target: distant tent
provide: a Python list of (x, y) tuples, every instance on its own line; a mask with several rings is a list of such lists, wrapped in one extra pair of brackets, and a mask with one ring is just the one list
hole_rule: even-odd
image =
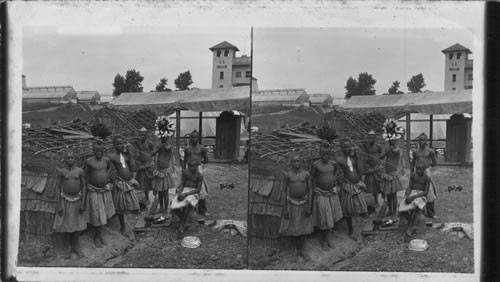
[(309, 96), (304, 89), (276, 89), (274, 90), (262, 90), (256, 91), (252, 93), (252, 104), (254, 105), (269, 106), (273, 105), (290, 106), (309, 106)]

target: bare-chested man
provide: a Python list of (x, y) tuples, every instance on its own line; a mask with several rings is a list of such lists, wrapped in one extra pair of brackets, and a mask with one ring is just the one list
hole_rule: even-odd
[(397, 214), (397, 192), (403, 189), (400, 180), (401, 174), (398, 169), (399, 165), (401, 151), (396, 144), (396, 140), (392, 139), (388, 141), (388, 147), (384, 153), (379, 157), (385, 160), (384, 171), (382, 176), (381, 187), (381, 191), (386, 195), (390, 217), (395, 217)]
[(379, 206), (378, 205), (378, 197), (380, 193), (380, 185), (381, 177), (383, 170), (382, 166), (380, 162), (380, 157), (383, 151), (382, 146), (376, 143), (377, 138), (376, 134), (373, 130), (368, 133), (368, 142), (362, 148), (365, 154), (366, 158), (364, 165), (364, 169), (363, 174), (365, 175), (364, 182), (367, 188), (367, 193), (373, 194), (375, 202), (375, 207)]
[(162, 141), (152, 153), (152, 156), (155, 156), (156, 159), (155, 164), (155, 169), (153, 172), (154, 177), (153, 184), (153, 188), (158, 194), (160, 206), (160, 212), (168, 212), (169, 197), (168, 192), (169, 189), (174, 187), (174, 184), (172, 176), (174, 172), (173, 160), (172, 155), (172, 146), (168, 143), (169, 137), (166, 136), (159, 139)]
[(204, 177), (204, 181), (200, 193), (200, 197), (198, 205), (198, 214), (206, 216), (207, 214), (206, 199), (208, 195), (208, 188), (206, 180), (204, 173), (204, 169), (203, 165), (208, 163), (208, 152), (206, 148), (199, 143), (199, 134), (197, 131), (193, 131), (190, 135), (190, 145), (184, 151), (184, 161), (182, 167), (184, 171), (190, 159), (196, 159), (200, 164), (198, 168), (200, 172)]
[(436, 188), (432, 180), (430, 168), (437, 165), (436, 158), (434, 150), (427, 146), (427, 136), (424, 132), (417, 137), (419, 146), (417, 150), (413, 151), (412, 157), (411, 168), (411, 172), (415, 172), (415, 166), (416, 162), (421, 161), (426, 165), (425, 170), (430, 179), (431, 179), (430, 184), (428, 196), (428, 201), (426, 205), (426, 216), (432, 218), (436, 218), (436, 214), (434, 202), (437, 197), (437, 193)]
[(120, 136), (115, 136), (113, 140), (113, 148), (109, 151), (108, 156), (116, 170), (116, 176), (112, 192), (114, 206), (120, 222), (120, 231), (124, 236), (128, 237), (126, 229), (124, 214), (127, 213), (137, 213), (140, 208), (138, 198), (134, 190), (138, 187), (138, 182), (134, 179), (132, 170), (135, 168), (135, 161), (129, 149), (125, 146), (124, 139)]
[(321, 231), (322, 239), (322, 247), (325, 251), (334, 246), (331, 243), (328, 239), (328, 231), (333, 228), (335, 223), (339, 221), (343, 216), (338, 195), (340, 191), (341, 180), (339, 176), (342, 172), (340, 168), (334, 161), (330, 159), (330, 148), (328, 144), (323, 144), (320, 148), (320, 153), (321, 159), (313, 163), (311, 171), (312, 185), (314, 193), (313, 200), (313, 209), (312, 213), (313, 217), (313, 224)]
[(97, 248), (102, 248), (105, 243), (102, 236), (102, 228), (115, 213), (114, 205), (111, 192), (112, 185), (110, 179), (110, 175), (112, 164), (108, 157), (104, 157), (104, 145), (102, 141), (96, 141), (93, 145), (94, 156), (91, 157), (86, 160), (84, 169), (87, 176), (87, 184), (88, 192), (86, 209), (87, 211), (87, 223), (91, 224), (94, 228), (94, 243)]
[(351, 140), (345, 139), (341, 143), (341, 150), (337, 156), (336, 161), (340, 166), (343, 172), (343, 183), (340, 195), (340, 201), (343, 214), (348, 226), (348, 235), (352, 236), (353, 233), (352, 218), (359, 215), (366, 216), (367, 210), (366, 202), (362, 193), (366, 190), (366, 186), (362, 181), (360, 172), (362, 168), (360, 160), (357, 154), (352, 148)]
[(75, 165), (75, 157), (73, 152), (66, 152), (65, 157), (65, 166), (58, 172), (58, 181), (57, 190), (58, 192), (57, 213), (54, 220), (53, 228), (56, 232), (60, 232), (68, 234), (70, 245), (70, 253), (72, 258), (77, 256), (81, 257), (83, 256), (78, 247), (79, 231), (86, 230), (86, 223), (84, 214), (85, 208), (85, 196), (86, 192), (85, 183), (84, 171)]
[(138, 181), (139, 185), (138, 189), (144, 191), (145, 195), (145, 200), (142, 202), (140, 202), (141, 208), (145, 208), (149, 202), (149, 193), (152, 189), (153, 174), (154, 162), (152, 157), (152, 153), (154, 149), (154, 146), (152, 142), (148, 140), (148, 131), (143, 127), (140, 131), (140, 136), (139, 141), (135, 142), (135, 146), (137, 149), (137, 156), (136, 163), (137, 167), (136, 180)]
[(312, 186), (310, 174), (301, 168), (301, 159), (297, 154), (291, 157), (291, 164), (292, 170), (285, 173), (284, 182), (285, 180), (285, 194), (286, 196), (283, 215), (280, 225), (279, 231), (281, 235), (294, 237), (296, 246), (296, 254), (293, 259), (301, 258), (307, 261), (310, 258), (304, 253), (305, 235), (309, 234), (313, 232), (313, 221), (311, 216), (312, 210)]

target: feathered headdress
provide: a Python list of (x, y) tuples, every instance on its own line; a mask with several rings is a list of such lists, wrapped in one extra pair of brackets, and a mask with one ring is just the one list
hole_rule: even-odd
[(168, 121), (167, 119), (163, 118), (159, 118), (156, 122), (155, 129), (155, 135), (160, 138), (168, 137), (172, 136), (175, 132), (176, 128), (174, 124), (174, 123)]
[(405, 132), (405, 129), (394, 120), (393, 119), (389, 119), (384, 122), (383, 131), (382, 137), (387, 141), (393, 140), (397, 140), (404, 136)]

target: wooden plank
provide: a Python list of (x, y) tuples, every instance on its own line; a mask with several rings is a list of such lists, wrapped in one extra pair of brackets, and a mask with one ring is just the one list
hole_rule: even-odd
[(377, 213), (374, 213), (370, 215), (366, 224), (365, 224), (361, 233), (363, 235), (373, 235), (376, 230), (375, 229), (375, 225), (373, 222), (377, 217)]
[(319, 138), (311, 138), (307, 139), (301, 138), (293, 138), (295, 139), (290, 139), (290, 142), (296, 143), (301, 142), (317, 142), (322, 140)]
[(50, 131), (53, 131), (62, 133), (66, 133), (74, 135), (87, 136), (94, 137), (86, 132), (74, 130), (70, 130), (54, 128), (49, 128)]
[(141, 232), (146, 228), (146, 224), (145, 215), (141, 215), (138, 219), (134, 228), (134, 231), (137, 232)]
[(66, 135), (62, 137), (64, 138), (62, 139), (89, 139), (94, 137), (90, 135), (89, 136), (79, 135)]
[(292, 136), (296, 137), (309, 139), (313, 138), (317, 138), (317, 136), (306, 134), (301, 134), (290, 132), (280, 131), (275, 132), (282, 135)]

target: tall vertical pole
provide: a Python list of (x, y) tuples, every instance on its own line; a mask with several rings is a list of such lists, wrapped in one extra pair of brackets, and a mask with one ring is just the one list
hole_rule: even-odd
[(433, 115), (430, 115), (429, 118), (430, 123), (429, 126), (429, 132), (430, 130), (429, 137), (429, 143), (430, 141), (429, 145), (432, 149), (433, 145)]
[(411, 115), (410, 113), (406, 113), (406, 150), (408, 162), (409, 165), (410, 163), (409, 161), (410, 159), (411, 139)]
[[(252, 167), (252, 153), (251, 149), (252, 139), (252, 95), (253, 87), (252, 89), (253, 79), (253, 58), (254, 60), (253, 51), (253, 27), (251, 27), (251, 44), (250, 57), (251, 61), (250, 80), (249, 106), (249, 110), (248, 115), (249, 115), (248, 128), (248, 141), (247, 148), (248, 152), (247, 156), (248, 166), (248, 188), (250, 188), (252, 183), (251, 177), (252, 175), (251, 171)], [(247, 202), (247, 220), (251, 223), (249, 215), (250, 207), (251, 202)], [(252, 226), (249, 226), (250, 236), (252, 230), (256, 227)], [(248, 189), (248, 199), (251, 199), (250, 194), (251, 189)], [(249, 248), (250, 244), (246, 244), (247, 246), (247, 254), (249, 254)], [(247, 266), (249, 261), (249, 256), (247, 256)]]
[(180, 113), (180, 109), (176, 109), (176, 149), (178, 154), (180, 154), (180, 144), (181, 130), (180, 126), (181, 128), (180, 117), (181, 119)]
[(203, 112), (199, 112), (199, 142), (201, 145), (202, 141), (202, 128), (203, 130), (202, 124), (203, 116)]

